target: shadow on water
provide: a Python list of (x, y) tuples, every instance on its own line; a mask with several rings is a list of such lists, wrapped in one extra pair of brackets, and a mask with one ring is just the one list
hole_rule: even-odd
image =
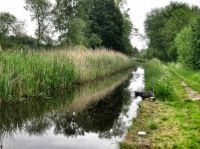
[(94, 82), (78, 88), (74, 91), (70, 93), (66, 93), (66, 96), (58, 97), (54, 99), (40, 99), (10, 104), (1, 104), (0, 111), (0, 143), (2, 143), (4, 148), (14, 149), (37, 148), (59, 148), (82, 149), (93, 148), (97, 149), (110, 148), (118, 148), (117, 142), (122, 140), (126, 133), (131, 123), (131, 119), (136, 116), (137, 106), (137, 101), (141, 99), (135, 99), (132, 93), (139, 87), (143, 87), (143, 73), (139, 67), (139, 71), (133, 72), (133, 76), (131, 75), (131, 71), (126, 72), (101, 81)]

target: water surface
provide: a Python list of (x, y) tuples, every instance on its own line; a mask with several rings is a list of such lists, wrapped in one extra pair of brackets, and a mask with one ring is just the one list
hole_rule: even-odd
[(138, 67), (137, 71), (128, 72), (114, 76), (108, 79), (92, 83), (81, 87), (70, 93), (66, 93), (66, 97), (62, 95), (62, 98), (56, 97), (57, 98), (30, 100), (25, 102), (21, 102), (13, 104), (2, 104), (0, 108), (0, 142), (3, 146), (3, 149), (37, 149), (35, 148), (45, 149), (115, 149), (119, 148), (119, 144), (124, 138), (127, 133), (127, 130), (130, 126), (133, 118), (136, 117), (138, 109), (138, 104), (141, 102), (141, 98), (134, 98), (134, 90), (143, 90), (144, 86), (144, 70)]

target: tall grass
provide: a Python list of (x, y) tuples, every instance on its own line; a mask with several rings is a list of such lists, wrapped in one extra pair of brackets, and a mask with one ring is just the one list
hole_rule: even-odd
[(153, 89), (155, 93), (156, 98), (160, 100), (171, 100), (174, 98), (175, 94), (172, 84), (170, 82), (170, 75), (171, 75), (165, 66), (166, 65), (160, 64), (162, 63), (158, 60), (154, 59), (147, 62), (146, 61), (145, 68), (145, 85), (146, 90), (150, 90)]
[(46, 96), (51, 93), (58, 89), (62, 89), (71, 88), (78, 83), (84, 83), (84, 82), (97, 79), (97, 78), (107, 76), (127, 68), (131, 67), (133, 63), (130, 58), (120, 53), (115, 52), (101, 49), (97, 50), (85, 50), (76, 48), (78, 49), (58, 50), (51, 51), (33, 52), (0, 52), (0, 96), (1, 100), (8, 100), (25, 97), (34, 96)]

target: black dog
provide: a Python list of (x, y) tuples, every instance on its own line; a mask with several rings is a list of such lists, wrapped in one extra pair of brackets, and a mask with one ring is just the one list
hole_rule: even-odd
[(144, 92), (135, 91), (135, 97), (138, 97), (139, 96), (143, 99), (150, 98), (148, 99), (153, 99), (154, 101), (154, 92), (152, 91), (142, 91)]

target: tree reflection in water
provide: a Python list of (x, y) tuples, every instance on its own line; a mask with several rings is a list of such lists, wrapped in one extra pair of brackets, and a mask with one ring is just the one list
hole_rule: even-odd
[(120, 114), (126, 114), (127, 108), (131, 101), (130, 98), (130, 94), (127, 88), (129, 84), (128, 78), (130, 78), (130, 72), (126, 72), (126, 75), (120, 74), (109, 79), (99, 81), (77, 89), (73, 92), (67, 93), (67, 97), (63, 96), (62, 98), (56, 99), (41, 99), (31, 100), (23, 102), (11, 104), (2, 104), (0, 108), (0, 142), (3, 142), (4, 139), (10, 139), (12, 135), (17, 133), (22, 132), (29, 135), (40, 136), (46, 133), (53, 128), (55, 135), (62, 134), (68, 137), (73, 137), (84, 134), (90, 132), (98, 133), (100, 138), (108, 138), (118, 136), (122, 136), (124, 132), (125, 128), (123, 124), (123, 120), (119, 118)]

